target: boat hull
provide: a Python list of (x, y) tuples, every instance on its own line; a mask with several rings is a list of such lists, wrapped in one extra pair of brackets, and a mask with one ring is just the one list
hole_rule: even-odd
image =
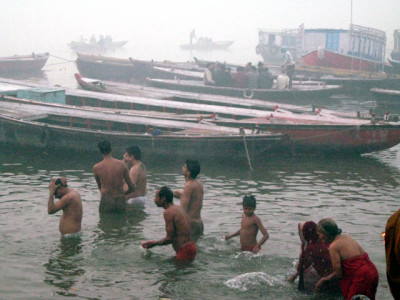
[(170, 157), (193, 157), (198, 159), (217, 160), (233, 160), (237, 159), (258, 158), (265, 159), (272, 149), (278, 146), (281, 140), (281, 135), (250, 136), (217, 134), (213, 135), (166, 134), (153, 136), (152, 134), (124, 132), (106, 131), (47, 124), (39, 122), (18, 119), (0, 114), (0, 140), (2, 144), (23, 147), (33, 147), (45, 150), (84, 152), (90, 153), (97, 152), (97, 143), (104, 139), (109, 140), (113, 147), (113, 152), (122, 155), (127, 146), (134, 144), (139, 145), (147, 157), (155, 156)]
[(364, 71), (371, 72), (379, 71), (382, 67), (382, 63), (348, 55), (346, 55), (336, 52), (325, 49), (320, 49), (318, 50), (313, 50), (302, 56), (302, 64), (306, 65), (324, 67), (325, 67), (354, 70)]
[(211, 86), (206, 86), (201, 82), (195, 81), (191, 82), (182, 80), (163, 80), (147, 78), (147, 83), (155, 87), (167, 89), (198, 93), (202, 93), (235, 97), (244, 98), (250, 98), (264, 100), (272, 100), (278, 102), (283, 102), (307, 104), (314, 103), (316, 100), (321, 99), (325, 100), (334, 93), (340, 91), (341, 87), (339, 86), (305, 86), (303, 87), (295, 86), (291, 89), (280, 90), (274, 89), (256, 89), (252, 90), (246, 89)]
[[(288, 152), (295, 154), (307, 155), (314, 154), (333, 154), (338, 155), (357, 154), (363, 154), (388, 149), (400, 143), (400, 125), (394, 125), (370, 124), (354, 126), (355, 125), (331, 125), (273, 124), (268, 124), (262, 123), (262, 120), (258, 120), (257, 123), (261, 130), (266, 130), (271, 132), (284, 134), (287, 138), (283, 144)], [(250, 128), (254, 127), (255, 123), (250, 123), (244, 124), (244, 122), (240, 124), (245, 128)], [(221, 125), (229, 125), (225, 122), (216, 122)]]
[(39, 72), (43, 68), (47, 61), (49, 57), (49, 53), (43, 53), (41, 54), (30, 55), (22, 56), (17, 56), (0, 58), (0, 74), (14, 73), (35, 72)]

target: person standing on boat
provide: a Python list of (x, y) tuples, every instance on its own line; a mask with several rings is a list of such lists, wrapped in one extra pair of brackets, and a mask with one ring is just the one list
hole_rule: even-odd
[(340, 286), (343, 297), (347, 300), (351, 300), (354, 295), (364, 295), (373, 300), (375, 299), (379, 278), (378, 272), (376, 267), (370, 259), (368, 255), (358, 243), (350, 236), (342, 233), (333, 219), (322, 219), (317, 226), (317, 231), (320, 239), (330, 244), (329, 251), (331, 257), (333, 272), (330, 274), (321, 278), (315, 285), (317, 292), (323, 284), (335, 279), (340, 279)]
[[(126, 208), (126, 196), (135, 190), (135, 188), (132, 182), (126, 165), (120, 160), (113, 158), (111, 152), (112, 152), (111, 143), (107, 140), (99, 142), (98, 146), (99, 150), (103, 157), (104, 160), (94, 165), (93, 170), (94, 176), (101, 194), (100, 204), (99, 208), (100, 212), (124, 212)], [(124, 192), (124, 180), (128, 186), (128, 190)]]
[(159, 240), (153, 240), (143, 241), (141, 244), (142, 247), (148, 249), (157, 246), (161, 246), (171, 244), (176, 252), (176, 260), (179, 262), (188, 262), (194, 260), (197, 251), (195, 242), (191, 240), (191, 234), (189, 217), (183, 208), (173, 203), (173, 192), (169, 187), (164, 186), (157, 190), (154, 201), (157, 207), (164, 207), (164, 214), (166, 237)]
[(286, 75), (289, 77), (289, 86), (290, 90), (292, 88), (292, 84), (293, 76), (295, 69), (295, 62), (292, 55), (287, 49), (286, 47), (282, 46), (281, 49), (281, 53), (283, 53), (283, 60), (282, 69), (285, 70)]
[(130, 165), (129, 172), (130, 177), (135, 187), (134, 191), (126, 196), (127, 209), (132, 208), (144, 208), (146, 201), (146, 195), (147, 175), (147, 171), (145, 166), (141, 160), (141, 149), (137, 146), (132, 146), (127, 148), (124, 154), (124, 160)]
[(207, 63), (205, 71), (203, 78), (205, 86), (206, 85), (215, 85), (215, 82), (213, 78), (213, 63)]
[[(81, 197), (79, 193), (75, 190), (68, 187), (67, 180), (64, 176), (56, 179), (52, 179), (49, 184), (48, 212), (48, 214), (53, 214), (60, 210), (63, 210), (59, 225), (59, 231), (63, 236), (67, 235), (78, 234), (81, 230), (81, 226), (82, 218), (83, 214)], [(55, 197), (59, 199), (55, 204), (54, 201)]]
[(186, 183), (184, 187), (183, 191), (179, 190), (174, 191), (174, 196), (180, 200), (180, 205), (188, 215), (190, 220), (192, 238), (195, 242), (202, 234), (203, 236), (204, 228), (203, 222), (201, 216), (201, 211), (203, 204), (204, 189), (201, 180), (196, 179), (200, 171), (200, 163), (196, 160), (187, 160), (182, 168), (182, 174), (184, 175)]
[(400, 299), (400, 209), (388, 219), (385, 230), (385, 242), (386, 264), (386, 273), (391, 293), (395, 299)]

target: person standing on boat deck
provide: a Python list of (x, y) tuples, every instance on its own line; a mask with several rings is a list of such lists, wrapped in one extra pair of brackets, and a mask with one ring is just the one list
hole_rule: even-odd
[(190, 221), (192, 238), (195, 242), (202, 234), (203, 236), (204, 228), (203, 222), (201, 216), (201, 211), (203, 204), (204, 189), (201, 180), (196, 179), (200, 171), (200, 163), (196, 160), (187, 160), (182, 168), (182, 173), (184, 176), (186, 182), (183, 191), (179, 190), (174, 191), (174, 196), (180, 200), (180, 205), (183, 209), (188, 215)]
[(135, 187), (134, 191), (126, 196), (127, 208), (137, 208), (144, 207), (146, 202), (146, 198), (147, 172), (145, 165), (141, 162), (141, 149), (137, 146), (132, 146), (127, 148), (124, 154), (124, 160), (132, 167), (128, 167), (131, 180)]
[(283, 53), (284, 54), (283, 59), (282, 69), (285, 70), (286, 75), (289, 77), (289, 89), (293, 88), (292, 87), (292, 84), (293, 76), (295, 69), (295, 62), (292, 55), (287, 49), (286, 47), (282, 46), (281, 49), (281, 53)]
[(363, 249), (353, 238), (348, 235), (342, 233), (333, 219), (322, 219), (317, 226), (317, 231), (320, 239), (326, 242), (331, 243), (329, 247), (329, 252), (331, 257), (333, 272), (328, 275), (323, 277), (316, 283), (315, 288), (317, 292), (323, 284), (334, 279), (340, 279), (340, 286), (343, 297), (347, 300), (351, 300), (354, 295), (364, 295), (374, 300), (377, 289), (379, 278), (378, 272), (375, 266), (369, 258), (368, 254)]
[[(120, 160), (113, 158), (111, 152), (112, 152), (111, 143), (107, 139), (98, 144), (99, 150), (103, 157), (104, 160), (94, 165), (93, 170), (94, 176), (101, 194), (100, 204), (99, 208), (100, 212), (123, 212), (126, 208), (126, 199), (125, 195), (129, 194), (135, 190), (135, 188), (132, 182), (126, 165)], [(124, 192), (124, 180), (128, 186), (128, 190)]]
[(205, 86), (206, 85), (215, 85), (215, 80), (214, 82), (212, 73), (213, 69), (213, 64), (211, 63), (207, 63), (205, 71), (203, 78)]
[(176, 260), (181, 262), (194, 260), (197, 251), (195, 242), (191, 240), (191, 234), (189, 217), (183, 208), (173, 204), (173, 193), (169, 187), (165, 186), (157, 190), (154, 201), (157, 207), (164, 207), (164, 215), (166, 234), (165, 238), (158, 240), (150, 240), (141, 242), (142, 247), (148, 249), (157, 246), (171, 244), (176, 252)]
[(400, 209), (387, 220), (385, 231), (385, 242), (386, 264), (386, 273), (391, 293), (395, 299), (400, 299)]
[[(48, 214), (53, 214), (62, 209), (63, 213), (60, 219), (59, 230), (62, 235), (66, 235), (79, 233), (81, 230), (81, 225), (83, 213), (81, 197), (79, 193), (75, 190), (68, 187), (67, 183), (67, 179), (64, 177), (60, 177), (62, 178), (52, 179), (49, 184)], [(54, 197), (60, 199), (54, 204)]]

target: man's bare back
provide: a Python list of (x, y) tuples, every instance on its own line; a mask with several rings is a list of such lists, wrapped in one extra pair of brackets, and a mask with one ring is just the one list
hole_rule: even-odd
[[(102, 161), (93, 166), (93, 172), (99, 189), (101, 193), (100, 207), (100, 211), (125, 211), (125, 193), (129, 193), (134, 190), (134, 186), (130, 178), (128, 170), (126, 166), (123, 162), (112, 157), (111, 152), (111, 146), (108, 141), (99, 142), (99, 149), (103, 156), (103, 161)], [(124, 193), (124, 180), (128, 186), (128, 190)]]

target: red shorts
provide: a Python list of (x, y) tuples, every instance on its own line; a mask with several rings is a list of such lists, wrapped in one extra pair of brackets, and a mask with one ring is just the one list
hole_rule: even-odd
[(252, 252), (254, 248), (256, 245), (255, 243), (254, 245), (252, 245), (245, 247), (241, 247), (242, 252), (243, 251), (247, 251)]
[(192, 260), (195, 258), (197, 250), (195, 242), (192, 241), (186, 244), (181, 248), (177, 251), (176, 259), (179, 261), (187, 261)]

